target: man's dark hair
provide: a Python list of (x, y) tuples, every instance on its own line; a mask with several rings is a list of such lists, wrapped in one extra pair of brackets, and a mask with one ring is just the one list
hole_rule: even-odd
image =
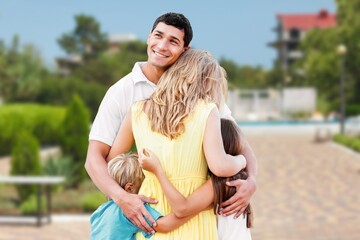
[(184, 30), (184, 45), (185, 47), (189, 46), (193, 36), (193, 33), (191, 25), (189, 21), (183, 14), (170, 12), (162, 15), (156, 19), (153, 25), (151, 32), (155, 29), (158, 24), (158, 23), (162, 22), (168, 25), (174, 26), (175, 27), (181, 30)]

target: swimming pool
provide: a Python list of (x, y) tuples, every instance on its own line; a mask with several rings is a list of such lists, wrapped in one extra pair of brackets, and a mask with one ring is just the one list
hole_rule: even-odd
[(268, 127), (275, 126), (313, 126), (328, 125), (339, 124), (339, 122), (335, 120), (333, 121), (313, 121), (293, 120), (285, 120), (283, 121), (251, 121), (253, 122), (245, 121), (237, 121), (237, 124), (240, 126), (249, 126), (253, 127), (260, 126), (270, 126)]
[(248, 133), (253, 134), (315, 134), (317, 131), (322, 130), (328, 131), (332, 134), (340, 133), (340, 125), (338, 121), (257, 121), (251, 122), (237, 121), (237, 123), (241, 129), (246, 135)]

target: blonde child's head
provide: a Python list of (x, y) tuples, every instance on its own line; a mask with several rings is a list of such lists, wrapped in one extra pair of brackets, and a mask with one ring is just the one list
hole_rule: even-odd
[(110, 160), (108, 164), (108, 172), (122, 188), (128, 192), (133, 193), (138, 193), (141, 185), (145, 177), (141, 167), (139, 163), (137, 154), (131, 153), (125, 153), (117, 156)]

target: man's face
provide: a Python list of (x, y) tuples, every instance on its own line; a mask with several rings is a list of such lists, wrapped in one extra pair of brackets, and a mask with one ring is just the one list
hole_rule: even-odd
[(148, 63), (156, 67), (161, 68), (165, 70), (175, 62), (179, 57), (188, 47), (184, 47), (184, 30), (181, 30), (173, 26), (160, 22), (153, 31), (149, 35), (147, 41), (148, 46), (147, 49), (148, 59)]

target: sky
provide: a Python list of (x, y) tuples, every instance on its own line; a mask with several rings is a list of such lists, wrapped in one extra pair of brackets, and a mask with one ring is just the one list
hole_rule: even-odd
[(182, 13), (190, 20), (195, 35), (190, 46), (211, 51), (217, 59), (225, 58), (233, 61), (240, 65), (260, 66), (270, 70), (276, 57), (276, 51), (266, 44), (275, 40), (276, 35), (273, 29), (277, 24), (276, 15), (280, 13), (315, 13), (322, 9), (326, 9), (331, 12), (336, 12), (335, 0), (225, 0), (221, 1), (207, 0), (182, 0), (174, 1), (156, 0), (150, 1), (142, 0), (134, 1), (104, 0), (100, 1), (90, 0), (64, 0), (60, 1), (50, 0), (0, 0), (0, 38), (8, 46), (16, 33), (19, 37), (21, 45), (32, 43), (39, 51), (48, 67), (54, 67), (54, 57), (65, 56), (65, 52), (59, 47), (57, 40), (62, 34), (70, 32), (75, 26), (74, 16), (80, 14), (92, 15), (100, 24), (102, 32), (109, 33), (132, 33), (139, 39), (145, 41), (156, 18), (166, 12), (177, 12)]

